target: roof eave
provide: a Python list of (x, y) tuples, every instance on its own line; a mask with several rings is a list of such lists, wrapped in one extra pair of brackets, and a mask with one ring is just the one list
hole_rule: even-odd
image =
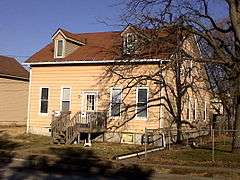
[(127, 60), (122, 59), (124, 60), (86, 60), (70, 61), (53, 62), (47, 61), (49, 62), (35, 62), (23, 63), (23, 65), (52, 65), (57, 64), (55, 65), (60, 64), (92, 64), (105, 63), (103, 64), (108, 63), (124, 63), (133, 62), (131, 63), (136, 62), (157, 62), (170, 61), (170, 59), (134, 59), (130, 60), (126, 59)]
[(5, 74), (0, 73), (0, 77), (14, 78), (18, 79), (23, 80), (29, 81), (29, 78), (18, 76), (11, 75)]

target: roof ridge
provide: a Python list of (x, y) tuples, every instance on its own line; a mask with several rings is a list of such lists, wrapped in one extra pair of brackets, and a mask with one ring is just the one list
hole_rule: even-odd
[(94, 34), (107, 33), (120, 33), (123, 31), (98, 31), (96, 32), (82, 32), (77, 34), (77, 35), (86, 34)]

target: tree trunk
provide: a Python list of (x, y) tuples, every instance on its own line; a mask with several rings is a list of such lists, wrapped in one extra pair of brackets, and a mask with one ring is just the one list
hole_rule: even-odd
[(239, 88), (238, 86), (240, 86), (240, 76), (238, 75), (236, 86), (237, 86), (236, 88), (237, 92), (236, 93), (236, 99), (234, 104), (235, 112), (235, 117), (234, 128), (235, 132), (233, 133), (232, 150), (233, 153), (240, 153), (240, 99)]
[(177, 137), (176, 144), (181, 144), (182, 142), (182, 135), (181, 122), (178, 122), (177, 125)]

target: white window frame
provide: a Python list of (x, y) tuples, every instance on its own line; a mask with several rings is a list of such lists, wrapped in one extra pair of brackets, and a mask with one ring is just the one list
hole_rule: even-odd
[(60, 101), (60, 109), (59, 107), (60, 111), (62, 111), (62, 107), (63, 95), (63, 89), (67, 88), (70, 89), (70, 95), (69, 100), (70, 98), (69, 103), (69, 112), (71, 109), (71, 105), (72, 99), (71, 101), (72, 97), (72, 88), (68, 86), (62, 86), (61, 88)]
[[(121, 110), (122, 112), (122, 101), (123, 99), (122, 98), (123, 94), (122, 96), (123, 92), (121, 87), (111, 87), (110, 90), (110, 99), (109, 112), (109, 116), (113, 118), (118, 118), (122, 116)], [(120, 110), (120, 115), (118, 116), (112, 116), (111, 111), (112, 113), (112, 108), (111, 110), (112, 104), (112, 93), (114, 89), (122, 90), (121, 91), (120, 98), (121, 99)]]
[[(55, 42), (54, 46), (55, 46), (54, 50), (55, 54), (54, 52), (55, 55), (55, 58), (63, 58), (65, 55), (65, 40), (63, 39), (58, 39), (60, 40), (55, 40)], [(60, 41), (64, 42), (63, 43), (62, 49), (63, 47), (62, 51), (62, 55), (60, 57), (58, 54), (58, 42)]]
[[(50, 88), (47, 86), (42, 86), (41, 88), (40, 86), (39, 93), (39, 109), (38, 114), (41, 116), (48, 116), (49, 112), (49, 111), (50, 97), (49, 99), (50, 95)], [(47, 113), (42, 113), (41, 110), (41, 103), (42, 89), (43, 89), (46, 88), (48, 89), (48, 104)]]
[[(149, 116), (149, 109), (148, 111), (149, 104), (148, 99), (149, 101), (149, 87), (145, 86), (140, 86), (136, 88), (136, 102), (135, 111), (136, 117), (135, 115), (136, 119), (144, 120), (147, 120)], [(147, 116), (145, 117), (139, 117), (137, 113), (138, 109), (137, 111), (138, 105), (137, 107), (138, 103), (138, 90), (141, 89), (146, 89), (147, 91)]]

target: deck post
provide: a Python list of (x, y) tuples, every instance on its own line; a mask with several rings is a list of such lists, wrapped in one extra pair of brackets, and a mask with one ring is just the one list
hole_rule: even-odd
[(91, 143), (91, 133), (88, 133), (88, 143)]
[(80, 144), (80, 139), (81, 133), (79, 133), (78, 136), (78, 144)]

